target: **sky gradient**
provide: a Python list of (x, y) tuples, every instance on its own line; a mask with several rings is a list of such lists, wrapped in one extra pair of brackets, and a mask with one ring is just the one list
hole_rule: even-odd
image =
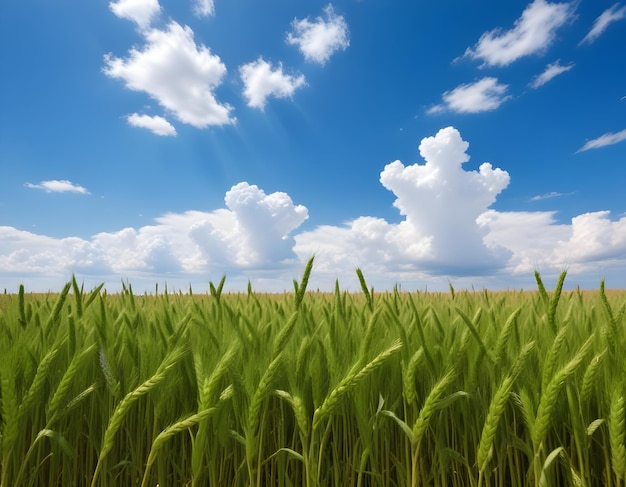
[(256, 291), (287, 291), (312, 255), (316, 259), (311, 285), (329, 291), (337, 278), (342, 289), (358, 290), (357, 266), (376, 289), (447, 289), (449, 281), (457, 288), (534, 288), (533, 270), (539, 270), (549, 286), (562, 270), (568, 270), (568, 287), (597, 288), (602, 278), (608, 287), (626, 288), (626, 3), (598, 0), (564, 2), (479, 0), (475, 2), (351, 0), (294, 2), (281, 0), (139, 0), (46, 2), (39, 0), (10, 0), (0, 3), (0, 62), (3, 66), (0, 125), (0, 288), (14, 293), (22, 283), (28, 291), (59, 290), (73, 274), (89, 288), (103, 282), (113, 292), (129, 281), (136, 292), (153, 291), (157, 286), (202, 292), (226, 274), (226, 290), (244, 290), (249, 280)]

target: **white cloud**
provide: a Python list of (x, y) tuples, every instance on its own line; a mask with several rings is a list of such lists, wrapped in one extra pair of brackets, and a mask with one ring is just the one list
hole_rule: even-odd
[(244, 84), (244, 96), (246, 97), (248, 106), (256, 108), (263, 109), (269, 96), (273, 96), (277, 98), (282, 98), (291, 97), (297, 88), (304, 86), (306, 83), (303, 75), (295, 76), (285, 74), (281, 63), (277, 68), (273, 69), (271, 64), (259, 57), (256, 61), (240, 66), (239, 71)]
[[(139, 234), (154, 236), (159, 236), (162, 242), (169, 242), (170, 247), (185, 270), (196, 272), (205, 271), (209, 268), (243, 268), (273, 266), (280, 266), (281, 262), (296, 258), (292, 251), (293, 238), (288, 235), (308, 217), (308, 210), (303, 205), (294, 205), (290, 197), (286, 193), (278, 192), (267, 194), (257, 186), (242, 182), (232, 187), (225, 195), (226, 208), (209, 212), (189, 211), (182, 214), (170, 213), (156, 219), (156, 225), (140, 228)], [(99, 242), (105, 237), (110, 239), (112, 234), (100, 234)], [(108, 242), (103, 242), (103, 248), (116, 247)], [(123, 248), (133, 249), (136, 245), (124, 244)], [(139, 262), (145, 262), (145, 258), (140, 255)]]
[(291, 199), (286, 193), (276, 192), (268, 195), (256, 186), (243, 182), (234, 186), (226, 193), (225, 202), (228, 209), (213, 213), (208, 217), (196, 222), (191, 228), (190, 235), (207, 260), (221, 264), (230, 263), (239, 267), (266, 266), (274, 266), (295, 257), (292, 251), (294, 241), (288, 234), (294, 230), (308, 217), (308, 210), (303, 205), (294, 205)]
[(599, 137), (586, 142), (577, 152), (582, 152), (587, 150), (600, 148), (606, 146), (615, 144), (620, 142), (626, 139), (626, 129), (616, 133), (607, 133)]
[(136, 113), (127, 116), (127, 120), (130, 125), (137, 127), (145, 128), (160, 136), (176, 136), (176, 129), (163, 117), (157, 116), (140, 115)]
[(293, 31), (288, 33), (287, 38), (287, 44), (297, 45), (304, 56), (306, 60), (316, 62), (323, 65), (327, 62), (332, 54), (339, 50), (344, 50), (348, 48), (350, 44), (348, 26), (343, 16), (336, 15), (331, 3), (324, 8), (326, 19), (319, 16), (312, 22), (307, 18), (299, 20), (295, 18), (292, 24)]
[[(323, 225), (297, 235), (296, 231), (309, 214), (304, 206), (296, 205), (286, 193), (277, 192), (268, 194), (256, 186), (243, 182), (233, 186), (225, 195), (225, 207), (214, 210), (164, 214), (151, 225), (97, 234), (88, 239), (73, 237), (59, 239), (0, 225), (0, 286), (17, 288), (21, 279), (40, 290), (56, 289), (74, 273), (94, 286), (103, 281), (119, 290), (120, 277), (129, 280), (137, 292), (154, 289), (155, 281), (166, 279), (169, 284), (205, 286), (209, 277), (214, 280), (226, 274), (232, 290), (244, 290), (249, 277), (258, 291), (279, 291), (290, 288), (291, 279), (298, 276), (304, 262), (313, 255), (317, 258), (310, 286), (330, 290), (338, 277), (343, 287), (359, 290), (353, 270), (361, 266), (370, 284), (381, 290), (399, 283), (406, 288), (446, 289), (448, 277), (456, 287), (484, 286), (493, 288), (534, 287), (532, 273), (537, 268), (548, 279), (568, 268), (571, 283), (595, 287), (604, 276), (609, 284), (623, 287), (626, 264), (626, 217), (611, 221), (609, 211), (581, 214), (566, 223), (558, 223), (555, 212), (499, 212), (490, 207), (509, 183), (509, 173), (484, 162), (477, 170), (464, 170), (462, 165), (468, 161), (468, 145), (455, 128), (449, 127), (423, 140), (418, 148), (425, 163), (405, 166), (399, 160), (386, 165), (380, 175), (380, 182), (396, 196), (394, 204), (404, 219), (397, 224), (373, 216), (361, 216), (340, 226)], [(548, 193), (535, 199), (551, 198), (559, 193)]]
[(187, 26), (183, 27), (172, 20), (165, 30), (153, 29), (145, 33), (146, 43), (142, 50), (132, 48), (129, 52), (129, 56), (125, 59), (114, 57), (111, 53), (105, 56), (104, 73), (110, 77), (123, 80), (129, 89), (146, 93), (182, 122), (200, 128), (212, 125), (222, 125), (235, 122), (231, 115), (232, 107), (227, 104), (220, 104), (216, 99), (214, 90), (221, 82), (226, 73), (226, 68), (217, 55), (212, 54), (207, 46), (195, 44), (193, 31)]
[(484, 241), (487, 246), (500, 246), (511, 252), (511, 256), (506, 265), (506, 273), (512, 276), (519, 275), (531, 275), (535, 269), (544, 270), (561, 270), (568, 264), (567, 256), (556, 254), (554, 250), (560, 241), (568, 240), (572, 234), (570, 225), (556, 223), (555, 212), (500, 212), (490, 209), (480, 215), (476, 221), (485, 233)]
[(551, 192), (545, 193), (540, 195), (536, 195), (530, 198), (531, 201), (539, 201), (547, 199), (550, 199), (566, 195), (567, 194), (572, 194), (570, 193), (562, 193), (553, 191)]
[(618, 9), (620, 3), (616, 3), (611, 7), (602, 12), (602, 14), (595, 20), (592, 28), (588, 34), (583, 38), (579, 45), (587, 43), (590, 44), (594, 42), (607, 28), (613, 22), (626, 18), (626, 6)]
[(485, 64), (493, 66), (505, 66), (523, 57), (545, 51), (553, 41), (556, 35), (556, 31), (574, 16), (574, 4), (562, 3), (550, 3), (543, 0), (535, 0), (526, 7), (520, 18), (516, 20), (513, 29), (504, 32), (500, 29), (495, 29), (483, 34), (474, 48), (468, 48), (464, 55), (476, 59), (482, 60)]
[(571, 224), (557, 222), (555, 212), (499, 212), (489, 208), (509, 181), (509, 174), (484, 162), (478, 171), (464, 171), (461, 166), (468, 158), (466, 151), (468, 146), (455, 129), (449, 128), (421, 141), (420, 152), (427, 164), (406, 166), (397, 161), (386, 166), (381, 175), (381, 183), (396, 194), (395, 205), (406, 218), (396, 225), (375, 217), (360, 217), (339, 227), (327, 225), (296, 235), (295, 251), (303, 261), (312, 254), (316, 254), (316, 274), (327, 277), (324, 284), (330, 289), (335, 276), (349, 276), (357, 266), (363, 268), (369, 282), (389, 288), (395, 283), (445, 287), (445, 278), (450, 277), (454, 283), (469, 286), (475, 284), (534, 287), (532, 273), (537, 268), (544, 277), (554, 276), (564, 269), (569, 269), (572, 281), (594, 286), (607, 274), (618, 278), (626, 268), (626, 217), (614, 222), (609, 220), (607, 211), (573, 217)]
[(553, 271), (567, 269), (570, 274), (582, 276), (586, 274), (591, 284), (597, 285), (607, 271), (623, 272), (626, 267), (626, 216), (614, 222), (610, 220), (608, 211), (603, 211), (583, 214), (572, 218), (571, 224), (556, 224), (554, 212), (498, 212), (490, 210), (480, 216), (478, 223), (488, 230), (485, 243), (501, 245), (513, 252), (506, 269), (513, 275), (530, 274), (535, 269)]
[[(91, 273), (95, 271), (112, 273), (147, 272), (158, 274), (178, 272), (184, 269), (194, 273), (193, 267), (184, 265), (193, 260), (194, 254), (190, 245), (185, 245), (185, 240), (176, 235), (172, 229), (164, 226), (160, 227), (155, 225), (142, 227), (137, 230), (128, 228), (112, 233), (105, 232), (94, 235), (86, 244), (94, 258), (90, 261), (92, 265), (97, 262), (99, 266), (95, 269), (83, 265), (81, 270), (86, 273)], [(181, 253), (188, 252), (187, 256)]]
[(200, 17), (204, 17), (214, 15), (215, 11), (214, 4), (214, 0), (194, 0), (193, 10), (195, 14)]
[(141, 30), (148, 29), (153, 20), (159, 16), (161, 9), (158, 0), (118, 0), (115, 2), (110, 2), (109, 5), (110, 10), (117, 16), (135, 22)]
[(511, 96), (506, 95), (508, 85), (499, 83), (496, 77), (486, 77), (473, 83), (463, 84), (450, 91), (445, 92), (442, 96), (444, 104), (433, 107), (427, 112), (432, 114), (447, 109), (460, 113), (476, 113), (486, 111), (495, 110)]
[(25, 186), (32, 189), (39, 189), (49, 193), (62, 193), (66, 192), (84, 194), (90, 194), (87, 189), (79, 185), (75, 184), (68, 180), (49, 180), (45, 181), (42, 181), (38, 184), (26, 183)]
[(555, 77), (561, 74), (570, 70), (574, 67), (574, 62), (564, 66), (560, 64), (560, 60), (555, 61), (557, 62), (548, 65), (544, 71), (544, 72), (534, 78), (530, 85), (531, 87), (536, 89), (542, 86)]
[(361, 265), (386, 267), (397, 271), (410, 269), (431, 274), (474, 275), (494, 270), (504, 265), (509, 255), (503, 248), (485, 246), (483, 241), (484, 231), (475, 220), (495, 202), (496, 196), (509, 184), (509, 174), (499, 169), (495, 169), (488, 163), (483, 163), (477, 171), (464, 171), (461, 165), (470, 159), (466, 152), (468, 145), (453, 127), (439, 130), (435, 137), (424, 138), (418, 150), (427, 163), (405, 166), (399, 161), (388, 164), (380, 175), (380, 182), (397, 196), (394, 205), (406, 219), (398, 224), (390, 224), (383, 220), (369, 217), (361, 217), (340, 228), (324, 227), (297, 235), (295, 251), (303, 258), (314, 251), (332, 262), (331, 269), (339, 265), (339, 261)]
[(611, 221), (609, 217), (610, 211), (600, 211), (580, 215), (573, 218), (571, 227), (572, 231), (569, 240), (560, 242), (555, 251), (555, 255), (567, 255), (572, 262), (576, 265), (583, 268), (594, 262), (617, 260), (622, 262), (626, 261), (626, 216), (617, 221)]
[(74, 237), (58, 239), (32, 233), (5, 226), (0, 226), (0, 275), (34, 275), (39, 274), (59, 276), (68, 266), (85, 260), (88, 256), (88, 252), (84, 252), (87, 242), (82, 239)]
[(308, 216), (308, 210), (303, 205), (294, 205), (288, 194), (279, 192), (267, 194), (256, 186), (242, 182), (232, 187), (225, 195), (226, 207), (210, 212), (190, 211), (180, 214), (170, 213), (156, 219), (154, 224), (135, 229), (126, 228), (116, 232), (101, 232), (88, 239), (74, 237), (58, 239), (23, 231), (10, 227), (0, 227), (0, 276), (21, 275), (67, 276), (73, 272), (110, 278), (118, 275), (160, 278), (165, 275), (172, 277), (201, 276), (211, 272), (237, 273), (239, 269), (269, 269), (270, 273), (295, 261), (297, 256), (293, 253), (294, 240), (290, 235)]

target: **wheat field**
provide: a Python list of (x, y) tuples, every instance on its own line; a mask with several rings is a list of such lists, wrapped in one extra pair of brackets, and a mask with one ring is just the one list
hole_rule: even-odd
[(626, 292), (606, 292), (602, 282), (597, 292), (563, 291), (564, 272), (553, 290), (547, 291), (537, 273), (537, 292), (455, 291), (444, 293), (374, 292), (358, 269), (362, 293), (306, 291), (314, 259), (310, 260), (292, 292), (276, 295), (223, 292), (224, 278), (202, 296), (187, 292), (135, 295), (128, 284), (119, 294), (108, 294), (101, 286), (86, 292), (74, 279), (58, 294), (32, 295), (21, 286), (18, 293), (0, 296), (0, 381), (1, 487), (18, 486), (407, 486), (623, 486), (626, 473), (626, 331)]

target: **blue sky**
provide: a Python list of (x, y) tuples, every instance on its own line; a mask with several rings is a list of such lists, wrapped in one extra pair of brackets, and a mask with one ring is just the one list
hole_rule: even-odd
[(10, 0), (0, 3), (0, 107), (0, 287), (14, 292), (21, 282), (31, 291), (57, 290), (74, 274), (89, 287), (104, 281), (112, 291), (128, 280), (137, 291), (152, 290), (156, 284), (202, 291), (226, 273), (229, 290), (244, 289), (249, 279), (260, 292), (288, 290), (310, 256), (317, 256), (312, 286), (331, 290), (336, 278), (345, 289), (359, 289), (354, 271), (359, 266), (377, 290), (400, 284), (403, 289), (446, 289), (450, 280), (456, 287), (532, 288), (535, 268), (549, 281), (567, 268), (569, 285), (596, 288), (603, 277), (609, 287), (626, 287), (626, 62), (626, 3), (610, 1), (425, 1), (339, 0), (335, 1), (167, 0), (66, 1)]

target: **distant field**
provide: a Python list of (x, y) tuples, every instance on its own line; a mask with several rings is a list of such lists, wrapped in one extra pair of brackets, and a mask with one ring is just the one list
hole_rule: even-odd
[(258, 486), (431, 486), (623, 485), (626, 474), (626, 290), (562, 291), (563, 274), (553, 291), (545, 290), (538, 275), (536, 292), (451, 291), (447, 293), (371, 292), (359, 270), (361, 294), (306, 292), (312, 260), (291, 293), (270, 295), (253, 293), (223, 294), (223, 281), (212, 285), (209, 294), (172, 293), (137, 297), (130, 288), (111, 296), (99, 288), (84, 292), (74, 280), (59, 294), (0, 294), (1, 486), (27, 485)]

